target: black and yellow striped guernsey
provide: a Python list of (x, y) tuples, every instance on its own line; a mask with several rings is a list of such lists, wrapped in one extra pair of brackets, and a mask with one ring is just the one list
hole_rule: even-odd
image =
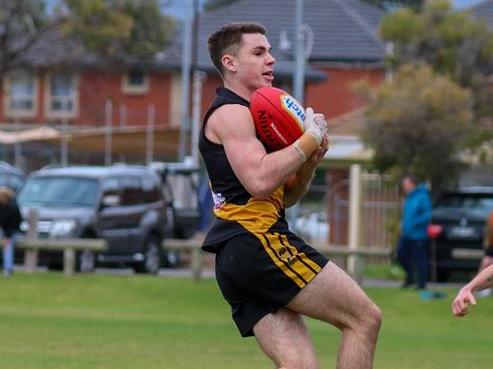
[[(211, 252), (216, 252), (226, 240), (238, 235), (248, 233), (253, 234), (261, 239), (260, 235), (273, 232), (280, 233), (288, 232), (288, 227), (284, 213), (284, 188), (281, 184), (268, 199), (254, 199), (243, 186), (234, 173), (226, 156), (224, 147), (209, 141), (205, 135), (205, 126), (209, 117), (218, 108), (226, 104), (238, 104), (249, 107), (249, 102), (228, 89), (223, 87), (216, 90), (216, 98), (205, 115), (199, 141), (199, 147), (207, 169), (214, 201), (214, 212), (216, 217), (203, 243), (203, 250)], [(233, 115), (230, 119), (236, 119)]]

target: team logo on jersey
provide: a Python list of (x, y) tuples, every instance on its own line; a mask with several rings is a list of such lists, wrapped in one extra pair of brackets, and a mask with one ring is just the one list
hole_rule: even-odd
[(214, 209), (219, 209), (223, 207), (225, 203), (226, 199), (219, 193), (217, 194), (213, 192), (212, 191), (212, 195), (214, 204)]

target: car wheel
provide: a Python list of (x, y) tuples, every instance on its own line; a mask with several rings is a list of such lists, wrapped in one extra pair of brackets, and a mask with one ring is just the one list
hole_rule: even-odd
[(136, 272), (141, 273), (157, 274), (161, 266), (161, 247), (159, 239), (156, 237), (150, 237), (146, 243), (145, 254), (145, 258), (142, 264), (136, 266), (135, 269)]
[(77, 270), (82, 273), (90, 273), (94, 272), (96, 265), (96, 256), (94, 252), (89, 250), (84, 250), (78, 254), (77, 261)]
[(180, 256), (179, 251), (175, 250), (168, 250), (167, 252), (166, 250), (165, 258), (166, 266), (169, 267), (174, 268), (178, 266), (180, 262)]

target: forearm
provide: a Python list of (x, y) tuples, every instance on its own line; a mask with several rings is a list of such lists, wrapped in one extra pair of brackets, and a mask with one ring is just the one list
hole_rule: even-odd
[(293, 174), (298, 172), (304, 161), (293, 147), (291, 146), (282, 150), (271, 153), (264, 156), (256, 169), (249, 178), (245, 178), (252, 190), (251, 193), (254, 197), (268, 197), (277, 188), (281, 185), (289, 181), (293, 176)]
[(479, 274), (464, 287), (472, 291), (472, 292), (487, 288), (493, 287), (493, 265), (490, 265), (479, 273)]
[(303, 164), (297, 172), (286, 182), (284, 190), (284, 198), (285, 206), (288, 207), (295, 205), (306, 193), (313, 179), (316, 167), (316, 163), (310, 161)]

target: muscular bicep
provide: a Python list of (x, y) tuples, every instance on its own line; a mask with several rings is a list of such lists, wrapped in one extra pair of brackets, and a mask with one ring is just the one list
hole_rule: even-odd
[[(258, 170), (263, 158), (267, 155), (266, 151), (262, 144), (256, 137), (254, 125), (248, 109), (240, 105), (236, 105), (229, 108), (227, 112), (227, 117), (220, 117), (222, 121), (220, 136), (229, 162), (236, 175), (248, 192), (254, 195), (258, 186), (257, 182), (261, 180), (260, 173), (255, 173), (256, 168)], [(228, 117), (235, 117), (229, 120)]]
[(229, 162), (235, 174), (245, 188), (252, 196), (261, 198), (269, 196), (273, 190), (285, 181), (299, 166), (299, 157), (294, 149), (288, 148), (268, 155), (261, 142), (257, 139), (253, 121), (249, 109), (240, 105), (227, 105), (218, 109), (209, 120), (208, 124), (224, 148)]

